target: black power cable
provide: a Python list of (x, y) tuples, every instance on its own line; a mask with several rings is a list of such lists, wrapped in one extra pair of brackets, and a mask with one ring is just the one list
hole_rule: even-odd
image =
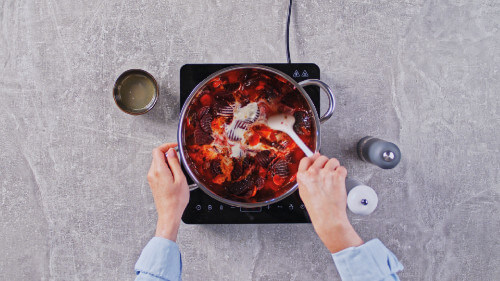
[(290, 55), (289, 38), (290, 20), (291, 16), (292, 0), (289, 1), (288, 17), (287, 22), (286, 37), (287, 55), (287, 59), (288, 63), (291, 63)]

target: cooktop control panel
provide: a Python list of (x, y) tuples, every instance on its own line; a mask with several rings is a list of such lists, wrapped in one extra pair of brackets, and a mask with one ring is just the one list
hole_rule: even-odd
[[(255, 208), (243, 208), (231, 206), (220, 202), (207, 195), (201, 189), (197, 189), (190, 192), (190, 199), (187, 207), (182, 217), (183, 222), (189, 224), (245, 224), (268, 223), (309, 223), (310, 219), (297, 191), (286, 198), (278, 202), (267, 206)], [(181, 108), (193, 89), (202, 81), (211, 74), (226, 67), (233, 66), (239, 64), (186, 64), (181, 68), (180, 75), (180, 104)], [(298, 82), (309, 79), (320, 79), (320, 72), (319, 68), (316, 64), (308, 63), (292, 63), (290, 64), (259, 64), (274, 68), (287, 74)], [(318, 111), (320, 107), (320, 93), (318, 87), (309, 86), (305, 88)], [(189, 184), (194, 183), (192, 179), (185, 173)]]

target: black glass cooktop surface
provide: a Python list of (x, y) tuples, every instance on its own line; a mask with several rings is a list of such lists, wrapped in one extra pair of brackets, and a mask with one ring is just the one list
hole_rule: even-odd
[[(182, 217), (183, 222), (189, 224), (247, 224), (270, 223), (309, 223), (310, 219), (297, 191), (286, 198), (276, 203), (263, 207), (249, 209), (231, 206), (220, 202), (207, 195), (201, 189), (197, 189), (190, 192), (190, 199), (187, 207)], [(211, 74), (219, 70), (236, 64), (185, 64), (180, 71), (180, 104), (181, 108), (193, 89), (203, 80)], [(298, 82), (308, 79), (320, 79), (320, 69), (316, 64), (308, 63), (293, 63), (291, 64), (262, 64), (279, 70), (287, 74)], [(317, 110), (319, 110), (320, 98), (319, 87), (310, 86), (305, 88)], [(192, 179), (185, 173), (189, 184), (194, 183)]]

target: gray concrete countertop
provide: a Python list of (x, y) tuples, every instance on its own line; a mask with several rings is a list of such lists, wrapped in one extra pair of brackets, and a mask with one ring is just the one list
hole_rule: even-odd
[[(27, 1), (2, 0), (0, 4), (0, 224), (0, 280), (130, 280), (134, 278), (133, 266), (143, 247), (154, 234), (156, 215), (146, 176), (151, 160), (151, 150), (160, 143), (175, 141), (179, 110), (179, 69), (185, 63), (285, 62), (285, 29), (287, 1)], [(323, 154), (338, 157), (352, 176), (366, 182), (379, 193), (379, 208), (369, 217), (349, 216), (363, 239), (380, 238), (399, 258), (406, 268), (398, 275), (404, 280), (498, 280), (499, 270), (499, 128), (500, 3), (496, 1), (397, 1), (295, 1), (291, 29), (291, 54), (293, 62), (314, 62), (321, 68), (323, 80), (332, 86), (338, 97), (338, 107), (330, 121), (323, 126)], [(184, 260), (183, 280), (340, 280), (330, 256), (309, 224), (284, 225), (182, 225), (178, 241)], [(113, 102), (111, 88), (119, 74), (128, 68), (142, 68), (156, 76), (161, 88), (160, 100), (152, 111), (142, 116), (130, 116), (120, 111)], [(392, 170), (383, 170), (358, 160), (353, 149), (358, 139), (370, 134), (400, 145), (403, 157), (399, 166)]]

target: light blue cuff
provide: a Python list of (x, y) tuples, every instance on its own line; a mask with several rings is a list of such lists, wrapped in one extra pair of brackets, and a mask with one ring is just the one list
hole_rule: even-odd
[(152, 281), (163, 280), (174, 281), (181, 280), (182, 264), (180, 252), (177, 244), (170, 240), (159, 237), (153, 237), (145, 247), (135, 265), (135, 269), (137, 276), (136, 281), (139, 280)]
[(358, 247), (351, 247), (331, 255), (332, 256), (342, 280), (347, 281), (386, 280), (400, 280), (396, 275), (396, 272), (403, 270), (403, 266), (398, 260), (394, 254), (383, 245), (381, 241), (377, 239), (373, 239)]

